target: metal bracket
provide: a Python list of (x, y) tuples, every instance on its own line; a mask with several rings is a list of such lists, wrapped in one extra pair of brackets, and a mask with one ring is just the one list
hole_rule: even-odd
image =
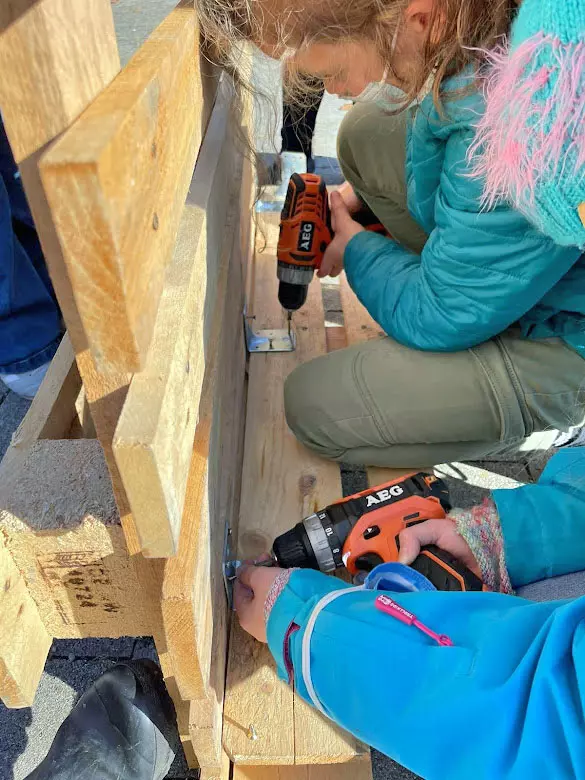
[(222, 571), (229, 610), (233, 610), (233, 582), (235, 578), (235, 573), (237, 568), (236, 561), (232, 560), (232, 531), (227, 521), (225, 527), (222, 566)]
[(304, 153), (292, 152), (282, 152), (280, 156), (281, 168), (281, 174), (280, 181), (276, 187), (264, 187), (261, 199), (256, 202), (256, 212), (280, 212), (283, 206), (287, 191), (289, 180), (293, 172), (306, 172), (306, 157)]
[(244, 309), (244, 325), (246, 346), (249, 353), (286, 352), (293, 352), (296, 348), (296, 337), (293, 330), (283, 329), (263, 329), (255, 331), (251, 324), (255, 317), (247, 314), (245, 307)]
[(224, 544), (222, 566), (222, 571), (229, 610), (234, 610), (233, 601), (233, 586), (238, 568), (242, 565), (242, 561), (232, 558), (233, 553), (232, 544), (233, 535), (231, 528), (226, 520), (224, 536)]

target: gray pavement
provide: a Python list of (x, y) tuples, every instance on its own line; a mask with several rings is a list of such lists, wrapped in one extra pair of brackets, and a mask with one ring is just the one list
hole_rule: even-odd
[[(85, 690), (97, 676), (120, 660), (141, 657), (156, 657), (151, 639), (124, 638), (119, 640), (101, 640), (55, 641), (33, 707), (21, 710), (7, 710), (0, 702), (0, 780), (23, 780), (44, 756), (59, 726), (79, 694)], [(501, 463), (497, 464), (451, 464), (441, 468), (451, 487), (454, 503), (464, 507), (475, 503), (492, 488), (513, 486), (530, 481), (538, 472), (542, 464)], [(123, 0), (113, 7), (122, 61), (126, 62), (134, 51), (175, 4), (175, 0)], [(263, 57), (258, 63), (256, 74), (259, 84), (272, 92), (272, 97), (261, 113), (257, 128), (258, 151), (273, 152), (278, 149), (281, 106), (281, 95), (273, 85), (278, 82), (278, 68)], [(340, 109), (344, 102), (326, 94), (318, 119), (313, 154), (323, 157), (334, 157), (337, 128), (344, 114)], [(0, 383), (0, 458), (10, 441), (10, 437), (28, 408), (29, 403), (8, 392)], [(377, 753), (374, 757), (374, 773), (376, 780), (404, 780), (415, 777)], [(345, 494), (365, 487), (364, 470), (344, 466), (342, 470)], [(185, 778), (187, 769), (181, 756), (172, 768), (170, 778)]]

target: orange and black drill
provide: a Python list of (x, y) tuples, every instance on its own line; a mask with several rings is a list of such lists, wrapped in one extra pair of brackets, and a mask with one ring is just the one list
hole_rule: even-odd
[[(444, 518), (450, 509), (448, 490), (444, 482), (432, 474), (412, 473), (395, 480), (347, 497), (311, 515), (291, 529), (275, 539), (272, 552), (277, 565), (287, 568), (296, 567), (316, 569), (328, 573), (345, 566), (352, 575), (370, 571), (378, 564), (398, 561), (400, 532), (411, 525), (435, 518)], [(484, 589), (482, 581), (472, 572), (451, 555), (435, 546), (430, 545), (423, 548), (411, 567), (425, 576), (439, 591), (480, 591)]]
[[(285, 201), (281, 212), (280, 231), (277, 250), (277, 275), (280, 282), (278, 293), (279, 300), (289, 317), (305, 303), (308, 287), (313, 278), (314, 270), (319, 268), (326, 249), (333, 237), (327, 189), (324, 181), (320, 175), (293, 173), (289, 181)], [(366, 229), (386, 234), (385, 230), (370, 211), (365, 208), (355, 217)]]

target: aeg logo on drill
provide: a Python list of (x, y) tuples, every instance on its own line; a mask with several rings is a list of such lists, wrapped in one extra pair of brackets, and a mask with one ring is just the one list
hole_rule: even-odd
[(404, 493), (404, 489), (399, 485), (394, 485), (388, 488), (378, 491), (375, 495), (373, 494), (367, 496), (367, 508), (375, 504), (383, 503), (391, 498), (400, 496)]
[(311, 222), (303, 222), (300, 229), (297, 247), (297, 251), (302, 251), (307, 252), (311, 251), (312, 244), (315, 228), (315, 224)]

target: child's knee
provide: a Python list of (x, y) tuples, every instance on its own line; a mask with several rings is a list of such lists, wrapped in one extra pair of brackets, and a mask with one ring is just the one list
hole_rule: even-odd
[(333, 449), (330, 442), (326, 436), (320, 434), (324, 422), (325, 412), (322, 405), (327, 396), (319, 389), (319, 373), (310, 362), (299, 366), (287, 377), (284, 387), (284, 400), (286, 421), (290, 429), (301, 443), (324, 457), (333, 458), (339, 457), (340, 451)]
[(313, 400), (307, 384), (310, 380), (308, 369), (309, 364), (305, 363), (297, 367), (287, 378), (284, 385), (284, 400), (286, 421), (289, 427), (298, 439), (306, 444), (311, 438), (310, 433), (315, 428), (315, 413)]

